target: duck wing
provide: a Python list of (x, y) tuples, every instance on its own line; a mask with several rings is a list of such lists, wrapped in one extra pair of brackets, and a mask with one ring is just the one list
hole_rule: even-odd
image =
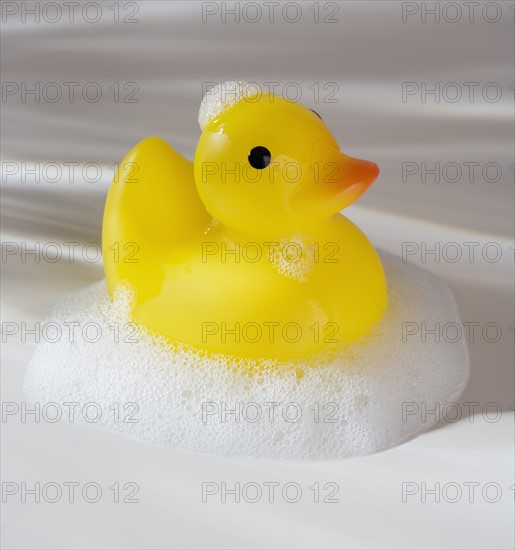
[(112, 183), (106, 201), (103, 220), (102, 243), (104, 266), (108, 287), (111, 294), (119, 281), (126, 280), (138, 291), (138, 301), (144, 298), (143, 294), (154, 292), (149, 286), (159, 285), (163, 257), (170, 256), (169, 251), (203, 232), (212, 220), (199, 197), (194, 181), (193, 164), (178, 153), (162, 138), (150, 137), (137, 144), (126, 156), (120, 164)]

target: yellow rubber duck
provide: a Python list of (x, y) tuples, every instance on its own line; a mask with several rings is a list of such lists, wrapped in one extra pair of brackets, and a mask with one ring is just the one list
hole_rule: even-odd
[(132, 316), (137, 323), (175, 343), (184, 343), (205, 351), (252, 358), (293, 359), (345, 345), (367, 333), (385, 312), (387, 297), (385, 277), (379, 257), (367, 238), (352, 222), (338, 213), (365, 192), (379, 174), (374, 163), (345, 156), (320, 117), (308, 108), (241, 82), (223, 83), (206, 94), (198, 116), (202, 131), (192, 164), (161, 139), (153, 136), (137, 144), (122, 161), (107, 196), (103, 225), (103, 254), (108, 290), (112, 296), (119, 284), (129, 285), (135, 293)]

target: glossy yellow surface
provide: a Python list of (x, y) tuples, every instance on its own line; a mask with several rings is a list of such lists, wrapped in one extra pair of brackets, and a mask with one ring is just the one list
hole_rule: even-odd
[[(210, 352), (220, 352), (245, 357), (294, 358), (348, 343), (366, 333), (382, 317), (387, 301), (385, 277), (377, 253), (362, 232), (339, 212), (357, 199), (373, 182), (379, 171), (375, 164), (345, 156), (322, 120), (309, 109), (279, 97), (264, 94), (258, 98), (246, 98), (211, 120), (203, 129), (192, 164), (162, 140), (153, 136), (136, 145), (121, 163), (107, 197), (103, 226), (103, 251), (106, 277), (111, 295), (119, 283), (129, 283), (136, 293), (133, 320), (175, 342), (182, 342)], [(271, 155), (270, 164), (261, 170), (249, 165), (248, 153), (257, 146), (267, 147)]]

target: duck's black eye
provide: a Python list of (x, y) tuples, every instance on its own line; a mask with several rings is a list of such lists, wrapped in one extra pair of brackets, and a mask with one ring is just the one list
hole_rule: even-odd
[(322, 118), (315, 110), (311, 109), (310, 109), (312, 112), (322, 120)]
[(261, 146), (257, 146), (252, 149), (249, 154), (248, 158), (250, 165), (256, 169), (262, 169), (266, 168), (269, 164), (271, 160), (271, 154), (269, 150), (265, 147)]

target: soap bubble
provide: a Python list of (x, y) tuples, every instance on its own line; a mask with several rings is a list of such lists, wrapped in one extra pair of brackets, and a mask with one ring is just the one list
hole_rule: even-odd
[(261, 89), (255, 84), (242, 81), (230, 81), (217, 84), (206, 92), (202, 100), (198, 116), (198, 120), (201, 130), (208, 123), (216, 118), (223, 112), (231, 106), (244, 99), (247, 99), (257, 94), (261, 94)]

